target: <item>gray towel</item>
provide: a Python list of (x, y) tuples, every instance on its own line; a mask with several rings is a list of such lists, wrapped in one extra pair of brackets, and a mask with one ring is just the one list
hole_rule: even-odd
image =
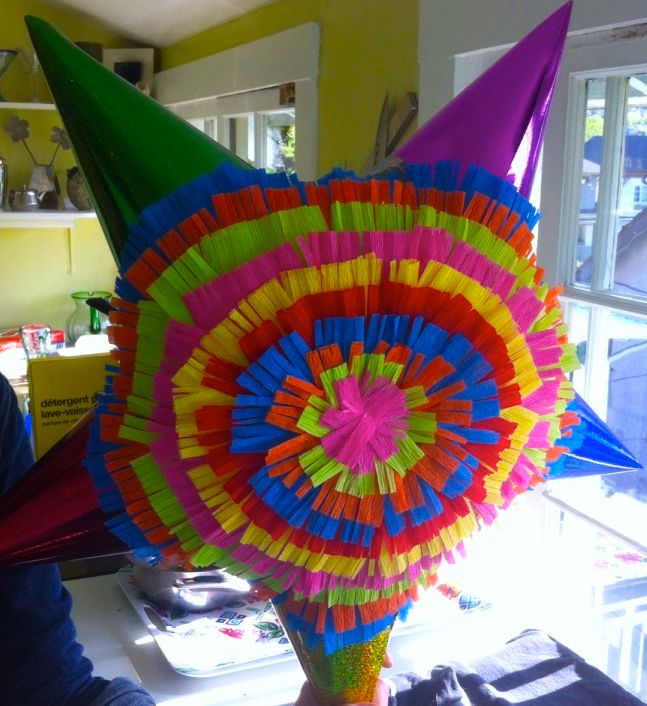
[(519, 704), (526, 706), (644, 706), (642, 702), (621, 687), (599, 670), (542, 631), (528, 630), (509, 642), (499, 651), (466, 665), (455, 663), (445, 666), (434, 667), (427, 679), (411, 674), (397, 676), (394, 681), (397, 692), (391, 699), (390, 706), (509, 706)]

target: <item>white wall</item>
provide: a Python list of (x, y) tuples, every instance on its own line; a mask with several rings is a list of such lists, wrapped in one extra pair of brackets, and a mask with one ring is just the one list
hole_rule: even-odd
[[(514, 44), (562, 4), (563, 0), (420, 0), (419, 58), (420, 70), (419, 93), (419, 121), (423, 122), (445, 105), (454, 95), (455, 57), (487, 48)], [(599, 28), (613, 27), (647, 21), (647, 0), (575, 0), (569, 30), (569, 36)]]

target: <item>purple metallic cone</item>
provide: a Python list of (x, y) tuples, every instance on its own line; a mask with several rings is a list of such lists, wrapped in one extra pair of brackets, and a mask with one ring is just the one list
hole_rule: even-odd
[(394, 152), (398, 157), (409, 163), (429, 163), (445, 160), (459, 160), (464, 168), (473, 163), (504, 179), (509, 178), (526, 198), (530, 193), (563, 51), (573, 2), (568, 2), (540, 24), (423, 126), (403, 145)]

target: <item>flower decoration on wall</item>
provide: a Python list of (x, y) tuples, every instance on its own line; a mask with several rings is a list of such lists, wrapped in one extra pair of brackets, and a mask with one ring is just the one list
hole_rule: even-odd
[(56, 145), (48, 162), (44, 162), (37, 160), (27, 140), (30, 138), (29, 122), (16, 115), (12, 115), (4, 125), (4, 131), (9, 134), (13, 142), (22, 142), (30, 157), (34, 165), (44, 165), (48, 167), (52, 166), (60, 148), (67, 151), (71, 147), (69, 139), (65, 131), (61, 128), (56, 126), (52, 127), (52, 134), (50, 138), (50, 142)]

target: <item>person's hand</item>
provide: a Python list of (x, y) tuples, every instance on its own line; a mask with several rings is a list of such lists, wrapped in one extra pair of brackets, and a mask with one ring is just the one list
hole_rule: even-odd
[[(380, 679), (378, 680), (373, 698), (370, 702), (366, 702), (346, 704), (343, 706), (388, 706), (390, 691), (387, 683)], [(309, 683), (305, 681), (298, 698), (293, 706), (320, 706), (320, 702), (317, 700), (313, 690)]]
[[(388, 706), (390, 691), (387, 683), (379, 679), (371, 702), (356, 702), (342, 705), (345, 706)], [(315, 694), (308, 682), (305, 682), (298, 698), (293, 706), (320, 706)], [(392, 661), (390, 656), (387, 651), (384, 658), (383, 667), (388, 668), (392, 667)]]

